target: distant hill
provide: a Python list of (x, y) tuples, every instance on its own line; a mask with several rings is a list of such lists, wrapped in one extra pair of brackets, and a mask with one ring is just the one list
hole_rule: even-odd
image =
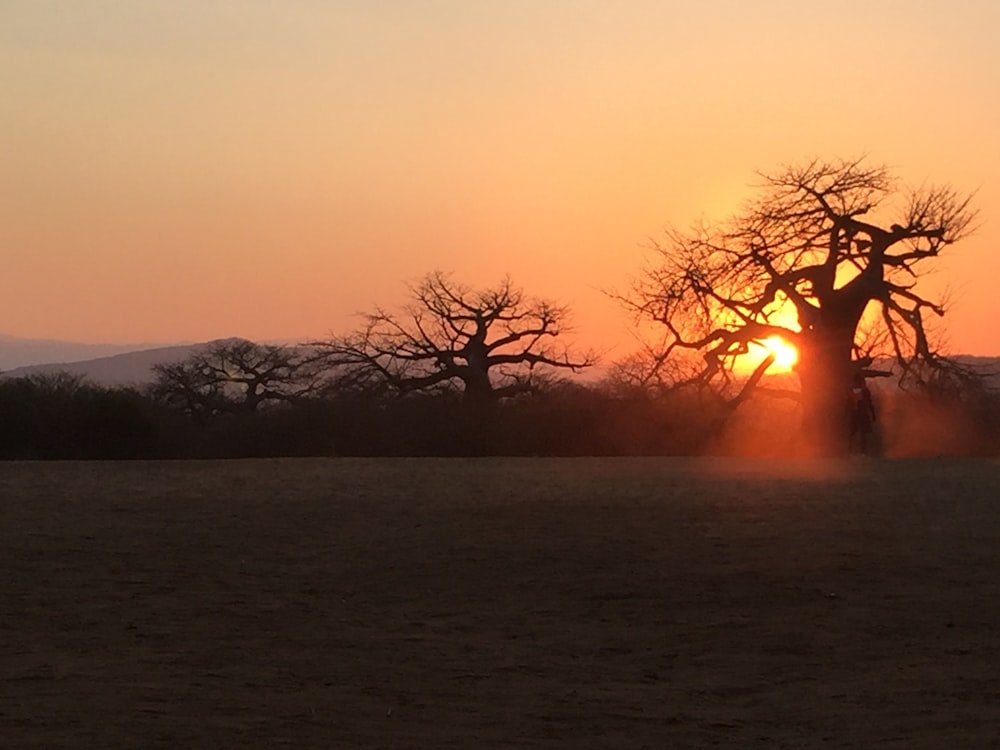
[[(985, 379), (987, 386), (992, 389), (1000, 389), (1000, 357), (990, 357), (966, 355), (955, 355), (954, 359), (966, 366)], [(892, 363), (888, 362), (883, 365), (876, 361), (875, 368), (893, 369)]]
[(131, 352), (165, 347), (163, 343), (113, 344), (93, 344), (43, 339), (29, 339), (0, 334), (0, 372), (28, 366), (60, 362), (77, 362)]
[(960, 356), (956, 359), (971, 366), (981, 373), (989, 377), (994, 381), (1000, 377), (1000, 357), (966, 356)]
[[(41, 374), (67, 373), (81, 377), (94, 384), (106, 387), (143, 386), (154, 381), (154, 365), (177, 362), (186, 359), (198, 350), (215, 343), (238, 340), (230, 338), (207, 342), (138, 348), (124, 347), (126, 352), (77, 360), (64, 359), (32, 364), (11, 369), (0, 372), (0, 378), (19, 377)], [(71, 345), (66, 349), (57, 349), (57, 351), (75, 351)], [(261, 342), (287, 346), (285, 342)], [(0, 351), (7, 339), (0, 338)], [(95, 346), (100, 350), (100, 345), (76, 345), (86, 347)]]
[(3, 372), (0, 377), (18, 377), (36, 374), (49, 374), (64, 372), (80, 376), (96, 384), (108, 387), (125, 386), (140, 386), (153, 382), (153, 365), (175, 362), (185, 359), (204, 344), (189, 344), (145, 349), (79, 361), (65, 362), (53, 362), (14, 368)]

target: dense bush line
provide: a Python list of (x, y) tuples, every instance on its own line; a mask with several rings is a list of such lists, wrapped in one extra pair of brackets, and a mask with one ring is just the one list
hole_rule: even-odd
[[(220, 413), (208, 419), (194, 419), (137, 390), (101, 388), (67, 375), (0, 379), (0, 459), (100, 459), (223, 458), (278, 456), (671, 455), (726, 454), (751, 455), (795, 455), (798, 412), (789, 402), (753, 399), (728, 417), (710, 397), (679, 391), (657, 396), (563, 382), (544, 391), (484, 408), (473, 408), (452, 394), (383, 398), (345, 394), (278, 404), (263, 409)], [(938, 455), (997, 455), (1000, 451), (1000, 399), (989, 392), (935, 397), (888, 390), (877, 393), (881, 453), (891, 456)]]

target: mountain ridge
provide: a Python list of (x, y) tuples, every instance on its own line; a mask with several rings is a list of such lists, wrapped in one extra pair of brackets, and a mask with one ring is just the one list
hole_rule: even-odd
[[(155, 380), (154, 365), (175, 363), (186, 359), (199, 350), (214, 344), (236, 341), (240, 337), (226, 337), (209, 341), (151, 345), (107, 345), (83, 344), (84, 348), (97, 347), (98, 352), (110, 347), (112, 352), (104, 356), (38, 361), (7, 369), (0, 370), (0, 378), (8, 378), (65, 373), (79, 377), (97, 385), (107, 387), (146, 386)], [(20, 344), (33, 340), (17, 339), (0, 335), (0, 361), (4, 361), (4, 346), (12, 339)], [(56, 350), (69, 356), (81, 350), (70, 342), (43, 342), (69, 345)], [(287, 345), (287, 342), (259, 342)], [(126, 351), (114, 351), (123, 347)]]
[(15, 336), (0, 333), (0, 372), (7, 372), (18, 368), (59, 363), (72, 363), (151, 349), (194, 344), (196, 342), (144, 342), (128, 344), (74, 342), (57, 339), (34, 339)]
[(150, 383), (155, 379), (154, 366), (160, 364), (167, 364), (184, 360), (197, 350), (208, 344), (202, 343), (158, 347), (125, 352), (108, 356), (71, 362), (52, 362), (22, 366), (0, 373), (0, 377), (8, 378), (65, 373), (79, 377), (98, 385), (107, 387), (142, 386)]

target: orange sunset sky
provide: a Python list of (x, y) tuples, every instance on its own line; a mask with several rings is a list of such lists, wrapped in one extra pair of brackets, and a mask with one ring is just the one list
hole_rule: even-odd
[(0, 4), (0, 334), (115, 343), (195, 341), (229, 336), (296, 340), (349, 330), (358, 311), (403, 301), (405, 282), (437, 268), (473, 285), (491, 284), (508, 272), (526, 291), (571, 305), (580, 341), (623, 355), (631, 346), (629, 319), (601, 291), (624, 286), (642, 267), (647, 239), (702, 217), (719, 219), (737, 209), (757, 171), (810, 157), (871, 156), (911, 183), (939, 182), (977, 193), (982, 228), (950, 251), (927, 288), (952, 290), (952, 310), (944, 321), (950, 352), (1000, 355), (1000, 210), (1000, 4), (994, 0), (673, 0), (3, 0)]

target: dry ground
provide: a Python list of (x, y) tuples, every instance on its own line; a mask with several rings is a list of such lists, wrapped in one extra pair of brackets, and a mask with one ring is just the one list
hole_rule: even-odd
[(5, 747), (665, 748), (983, 748), (1000, 746), (1000, 462), (982, 460), (870, 461), (823, 463), (661, 459), (391, 460), (330, 459), (232, 462), (0, 464), (0, 746)]

